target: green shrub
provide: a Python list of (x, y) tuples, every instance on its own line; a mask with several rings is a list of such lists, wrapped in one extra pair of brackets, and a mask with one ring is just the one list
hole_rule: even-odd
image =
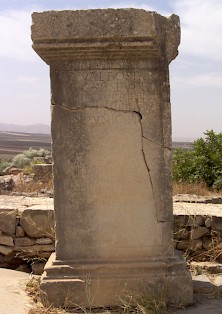
[(217, 134), (212, 130), (210, 131), (206, 131), (205, 135), (205, 139), (201, 138), (197, 140), (193, 143), (193, 150), (191, 151), (179, 149), (175, 150), (173, 158), (173, 178), (175, 182), (183, 182), (194, 183), (205, 182), (207, 186), (218, 190), (222, 188), (222, 133)]
[(6, 160), (1, 160), (0, 158), (0, 175), (4, 174), (2, 172), (5, 168), (10, 166), (11, 164), (12, 163)]
[(48, 150), (41, 148), (38, 150), (30, 148), (29, 150), (22, 152), (24, 153), (19, 154), (13, 158), (13, 165), (19, 168), (23, 168), (27, 166), (30, 166), (32, 162), (34, 157), (45, 157), (48, 155), (50, 155), (50, 153)]

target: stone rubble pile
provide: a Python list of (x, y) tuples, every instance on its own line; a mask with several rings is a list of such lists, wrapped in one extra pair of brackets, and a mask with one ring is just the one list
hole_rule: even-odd
[[(9, 194), (14, 193), (14, 188), (21, 187), (28, 183), (34, 183), (36, 182), (41, 183), (45, 183), (49, 182), (52, 178), (52, 163), (51, 156), (43, 158), (44, 157), (34, 157), (33, 160), (34, 164), (32, 166), (32, 173), (27, 173), (26, 170), (18, 168), (13, 165), (7, 167), (2, 171), (2, 175), (0, 175), (0, 194)], [(52, 195), (52, 191), (47, 191), (42, 194), (48, 194), (49, 197), (51, 193)]]
[(192, 203), (176, 202), (174, 205), (174, 236), (175, 248), (181, 251), (181, 252), (195, 261), (215, 261), (222, 262), (222, 205), (209, 204), (203, 203)]
[(0, 267), (5, 267), (14, 269), (27, 270), (27, 266), (28, 264), (34, 274), (41, 274), (44, 266), (50, 255), (55, 250), (54, 219), (53, 200), (41, 198), (37, 199), (26, 197), (15, 197), (3, 195), (0, 198)]

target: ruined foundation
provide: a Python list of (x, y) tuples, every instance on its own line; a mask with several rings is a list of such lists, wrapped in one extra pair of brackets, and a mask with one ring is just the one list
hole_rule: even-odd
[(52, 98), (52, 143), (54, 166), (55, 209), (56, 229), (56, 254), (52, 255), (45, 268), (41, 283), (42, 298), (44, 303), (59, 306), (105, 307), (121, 305), (121, 297), (126, 293), (142, 293), (151, 289), (164, 288), (168, 302), (184, 304), (192, 303), (192, 286), (191, 277), (182, 258), (174, 252), (171, 224), (172, 217), (171, 160), (171, 119), (169, 91), (168, 65), (176, 56), (180, 38), (179, 18), (173, 14), (170, 18), (165, 18), (154, 12), (134, 9), (73, 11), (52, 11), (33, 14), (32, 36), (34, 49), (46, 63), (50, 65)]

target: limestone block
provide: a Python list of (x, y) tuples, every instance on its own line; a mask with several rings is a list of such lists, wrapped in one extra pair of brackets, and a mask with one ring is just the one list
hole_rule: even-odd
[(25, 235), (24, 229), (20, 226), (17, 225), (16, 228), (16, 237), (18, 238), (26, 236)]
[(205, 218), (204, 217), (200, 215), (196, 215), (194, 219), (195, 223), (193, 223), (197, 226), (203, 226), (205, 223)]
[(191, 225), (189, 223), (188, 225), (189, 217), (190, 216), (185, 215), (174, 215), (174, 228), (184, 227), (187, 226), (187, 227)]
[(48, 164), (52, 164), (53, 160), (52, 161), (52, 156), (46, 156), (45, 158), (45, 162)]
[(183, 251), (190, 250), (200, 250), (202, 247), (202, 241), (198, 239), (199, 240), (182, 240), (177, 243), (177, 249), (180, 250), (185, 250)]
[(47, 182), (52, 176), (52, 165), (50, 164), (34, 164), (33, 167), (33, 172), (35, 176), (35, 180), (40, 180), (42, 182)]
[(193, 288), (195, 293), (201, 293), (210, 294), (215, 291), (215, 287), (214, 286), (207, 275), (205, 274), (203, 274), (201, 275), (194, 276), (192, 277), (193, 281)]
[(220, 276), (216, 276), (214, 280), (214, 285), (216, 285), (220, 290), (222, 293), (222, 275), (218, 275)]
[(26, 237), (21, 237), (19, 238), (15, 238), (15, 246), (19, 247), (20, 245), (20, 247), (27, 246), (31, 246), (35, 244), (36, 241), (37, 240)]
[(36, 244), (45, 245), (54, 243), (53, 242), (53, 240), (49, 238), (40, 238), (36, 240)]
[(49, 257), (51, 253), (55, 251), (55, 246), (51, 244), (49, 245), (36, 245), (21, 247), (15, 247), (15, 251), (20, 252), (20, 254), (24, 255), (25, 256), (34, 257), (39, 256), (37, 257), (42, 257), (42, 253), (46, 253), (48, 254), (47, 256)]
[(42, 262), (36, 262), (31, 265), (32, 273), (35, 275), (42, 275), (42, 274), (44, 271), (44, 267), (46, 263)]
[(16, 222), (16, 220), (17, 210), (12, 207), (4, 205), (0, 205), (0, 230), (3, 232), (10, 234), (15, 234)]
[[(104, 48), (116, 48), (124, 51), (119, 51), (120, 56), (126, 57), (127, 50), (131, 48), (130, 44), (124, 40), (135, 36), (134, 42), (138, 39), (144, 40), (144, 49), (146, 54), (157, 55), (164, 54), (167, 62), (169, 63), (177, 56), (178, 52), (177, 48), (180, 42), (180, 30), (179, 17), (175, 15), (166, 18), (155, 12), (151, 12), (143, 10), (129, 9), (107, 9), (105, 10), (87, 10), (81, 11), (81, 14), (75, 13), (78, 11), (59, 11), (59, 23), (57, 23), (58, 15), (56, 11), (51, 11), (33, 14), (32, 37), (34, 44), (33, 48), (38, 52), (38, 47), (36, 43), (50, 39), (56, 42), (65, 41), (69, 42), (71, 37), (73, 43), (81, 38), (100, 38), (100, 45), (94, 45), (94, 50), (91, 55), (92, 57), (96, 57), (100, 51), (104, 59)], [(73, 45), (66, 48), (66, 57), (69, 53), (72, 58), (78, 52), (78, 48)], [(48, 64), (53, 55), (47, 55), (41, 50), (41, 56)], [(118, 45), (109, 46), (112, 38), (117, 39)], [(91, 27), (80, 27), (85, 19)], [(149, 42), (149, 38), (156, 38), (157, 28), (160, 36), (154, 41)], [(54, 57), (58, 59), (59, 53), (61, 59), (63, 52), (56, 49), (57, 53)], [(106, 38), (110, 39), (108, 43), (101, 40)], [(84, 41), (80, 47), (88, 46)], [(88, 50), (85, 54), (86, 58), (90, 56)], [(161, 47), (162, 42), (165, 42), (165, 46)], [(132, 28), (132, 19), (133, 21), (133, 31)], [(109, 22), (107, 24), (107, 18)]]
[(8, 246), (14, 246), (14, 241), (13, 237), (5, 235), (1, 235), (0, 238), (0, 244)]
[(211, 250), (213, 246), (213, 242), (211, 238), (207, 237), (203, 237), (202, 240), (203, 247), (207, 250)]
[(7, 255), (13, 252), (13, 247), (12, 246), (8, 246), (0, 245), (0, 253), (4, 255)]
[(193, 227), (200, 226), (204, 225), (205, 221), (205, 218), (201, 215), (190, 215), (186, 214), (188, 215), (174, 215), (174, 224), (183, 227)]
[(222, 234), (222, 221), (221, 217), (213, 216), (212, 215), (211, 228), (213, 231), (217, 231), (220, 232), (221, 236)]
[(25, 263), (20, 265), (16, 268), (16, 271), (20, 271), (25, 273), (25, 272), (30, 274), (30, 268), (28, 264)]
[(197, 272), (213, 274), (222, 274), (222, 264), (217, 262), (197, 262), (191, 261), (190, 265), (191, 269), (192, 269)]
[(212, 222), (211, 217), (207, 217), (207, 219), (205, 221), (205, 226), (208, 228), (210, 228), (212, 224)]
[(192, 229), (190, 234), (190, 238), (196, 240), (196, 239), (200, 239), (200, 238), (208, 233), (209, 233), (209, 229), (205, 227), (197, 227)]
[[(54, 183), (57, 193), (54, 200), (56, 209), (62, 204), (63, 211), (57, 210), (57, 221), (64, 222), (64, 210), (66, 216), (65, 228), (57, 226), (57, 258), (75, 259), (89, 258), (117, 258), (121, 254), (123, 258), (133, 257), (141, 258), (152, 255), (155, 251), (158, 254), (169, 249), (169, 243), (163, 245), (163, 223), (156, 220), (156, 208), (150, 176), (142, 151), (140, 116), (134, 112), (125, 112), (101, 108), (87, 108), (83, 110), (75, 110), (70, 112), (56, 105), (52, 112), (53, 118), (57, 123), (52, 125), (52, 134), (55, 135), (57, 128), (61, 129), (60, 134), (54, 141), (54, 164), (57, 168), (55, 175)], [(88, 125), (85, 129), (80, 128), (76, 115)], [(93, 123), (94, 119), (110, 121), (108, 129), (106, 123)], [(91, 155), (89, 159), (82, 157), (87, 153)], [(91, 238), (101, 239), (99, 244)], [(84, 245), (87, 241), (88, 245), (87, 251)], [(147, 243), (141, 248), (140, 243)], [(72, 216), (75, 207), (75, 217)], [(70, 146), (71, 141), (75, 147)], [(121, 230), (118, 234), (115, 230)], [(68, 240), (72, 234), (72, 239)], [(78, 238), (78, 242), (73, 240)], [(62, 154), (65, 149), (66, 153)]]
[(12, 190), (14, 186), (14, 182), (11, 176), (9, 175), (5, 175), (7, 176), (0, 176), (0, 192), (1, 190), (6, 191), (4, 190), (8, 191), (12, 191)]
[(36, 238), (45, 237), (54, 238), (54, 215), (53, 206), (51, 205), (34, 205), (24, 209), (21, 213), (20, 220), (20, 224), (24, 230), (27, 235), (32, 238)]

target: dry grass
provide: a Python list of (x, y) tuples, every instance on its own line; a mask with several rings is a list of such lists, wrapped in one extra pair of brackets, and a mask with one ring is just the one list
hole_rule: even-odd
[(121, 308), (121, 313), (125, 313), (128, 314), (132, 313), (151, 314), (161, 314), (166, 313), (167, 309), (166, 296), (166, 292), (164, 289), (156, 291), (155, 292), (150, 290), (145, 292), (141, 295), (136, 295), (129, 293), (126, 294), (124, 298), (121, 299), (121, 300), (123, 304)]
[(210, 240), (209, 248), (203, 251), (195, 251), (191, 253), (193, 254), (189, 256), (188, 259), (190, 261), (195, 260), (193, 261), (198, 261), (203, 262), (201, 261), (219, 262), (219, 264), (222, 260), (222, 244), (220, 235), (216, 232), (212, 231), (211, 237)]
[(197, 183), (193, 184), (187, 183), (174, 183), (173, 186), (173, 195), (180, 194), (193, 194), (201, 196), (222, 196), (222, 190), (221, 190), (218, 192), (214, 190), (209, 188), (206, 184), (202, 183)]

